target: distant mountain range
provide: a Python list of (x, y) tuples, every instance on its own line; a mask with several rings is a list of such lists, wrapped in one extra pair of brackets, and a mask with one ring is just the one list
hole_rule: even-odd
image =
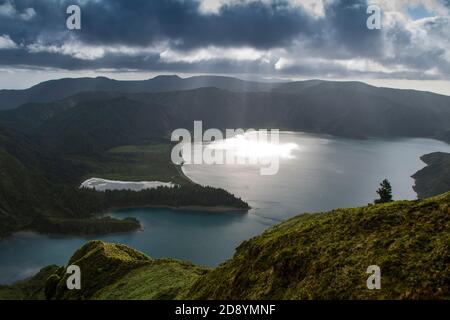
[[(113, 147), (122, 144), (139, 143), (150, 136), (162, 136), (177, 128), (191, 128), (195, 120), (202, 120), (205, 128), (274, 128), (327, 134), (355, 138), (378, 137), (424, 137), (450, 141), (450, 97), (426, 92), (380, 88), (357, 82), (330, 82), (317, 80), (277, 84), (249, 82), (233, 78), (219, 77), (196, 77), (184, 79), (174, 76), (162, 76), (150, 80), (142, 81), (116, 81), (105, 78), (85, 79), (65, 79), (46, 82), (27, 90), (0, 92), (0, 105), (16, 106), (20, 101), (33, 100), (16, 108), (0, 113), (0, 125), (24, 132), (49, 145), (70, 153), (86, 152)], [(6, 104), (8, 94), (15, 103)], [(43, 100), (53, 100), (50, 102), (38, 102)]]
[(104, 91), (126, 93), (148, 93), (174, 91), (195, 89), (205, 87), (213, 87), (233, 91), (267, 91), (280, 85), (275, 83), (262, 83), (239, 80), (235, 78), (216, 76), (200, 76), (183, 79), (177, 76), (158, 76), (152, 79), (139, 81), (119, 81), (103, 77), (91, 78), (68, 78), (43, 82), (28, 89), (22, 90), (0, 90), (0, 110), (12, 109), (29, 102), (49, 102), (63, 99), (81, 92)]

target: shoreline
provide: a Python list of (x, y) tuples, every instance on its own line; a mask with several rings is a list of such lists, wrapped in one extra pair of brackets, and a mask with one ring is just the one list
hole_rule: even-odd
[[(220, 206), (214, 207), (194, 205), (190, 206), (182, 206), (178, 207), (166, 205), (146, 205), (144, 206), (136, 206), (114, 207), (108, 209), (102, 212), (94, 214), (93, 218), (86, 218), (89, 219), (97, 219), (105, 217), (109, 217), (109, 214), (125, 209), (170, 209), (176, 211), (197, 211), (205, 213), (236, 213), (245, 214), (252, 209), (251, 207), (247, 208), (243, 208)], [(68, 237), (75, 236), (96, 236), (113, 234), (135, 232), (142, 231), (142, 225), (141, 228), (131, 231), (119, 232), (113, 232), (93, 234), (71, 233), (64, 234), (64, 233), (43, 232), (30, 228), (26, 228), (18, 230), (8, 234), (2, 234), (0, 237), (0, 241), (3, 241), (19, 233), (41, 234), (40, 235)]]
[(119, 210), (126, 209), (146, 209), (144, 208), (153, 209), (169, 209), (177, 211), (189, 211), (212, 212), (219, 212), (223, 213), (232, 212), (238, 212), (242, 213), (247, 212), (252, 209), (251, 207), (247, 208), (242, 208), (222, 206), (205, 206), (197, 205), (181, 206), (177, 207), (168, 205), (146, 205), (144, 206), (135, 206), (115, 207), (108, 210), (109, 211), (115, 212)]

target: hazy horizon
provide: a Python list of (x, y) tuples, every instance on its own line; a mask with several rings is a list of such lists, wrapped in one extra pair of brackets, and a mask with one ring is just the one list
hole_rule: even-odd
[(175, 74), (167, 73), (153, 74), (146, 76), (138, 76), (124, 75), (116, 76), (109, 74), (82, 74), (74, 76), (70, 73), (59, 76), (49, 77), (45, 77), (41, 80), (28, 79), (28, 81), (23, 81), (19, 83), (14, 83), (9, 85), (3, 82), (0, 76), (0, 90), (21, 90), (28, 89), (43, 82), (70, 78), (74, 79), (81, 78), (90, 78), (103, 77), (114, 80), (123, 81), (138, 81), (149, 80), (159, 76), (177, 76), (184, 79), (192, 77), (203, 76), (211, 76), (228, 77), (248, 81), (267, 83), (276, 83), (317, 80), (321, 81), (338, 82), (361, 82), (376, 87), (407, 90), (413, 90), (429, 92), (443, 95), (450, 96), (450, 82), (434, 80), (425, 81), (407, 80), (400, 81), (396, 80), (387, 81), (383, 79), (327, 79), (323, 78), (295, 79), (287, 79), (283, 78), (269, 79), (250, 77), (242, 77), (238, 75), (216, 74)]

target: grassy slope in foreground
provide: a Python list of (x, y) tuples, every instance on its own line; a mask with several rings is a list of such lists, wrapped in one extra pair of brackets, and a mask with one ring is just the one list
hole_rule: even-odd
[[(46, 281), (46, 293), (54, 299), (176, 299), (180, 298), (195, 299), (426, 299), (450, 299), (450, 193), (420, 201), (403, 201), (351, 209), (340, 209), (322, 214), (307, 214), (298, 216), (269, 229), (261, 235), (243, 243), (238, 247), (234, 257), (211, 271), (188, 263), (171, 260), (154, 260), (126, 246), (91, 242), (76, 252), (68, 264), (77, 263), (82, 269), (82, 291), (69, 291), (65, 289), (64, 268)], [(367, 267), (375, 264), (381, 267), (382, 290), (370, 290), (366, 289)]]
[(0, 300), (41, 300), (45, 299), (45, 294), (44, 290), (46, 281), (52, 274), (58, 270), (58, 266), (53, 265), (44, 268), (40, 270), (38, 274), (31, 278), (26, 280), (20, 281), (11, 286), (4, 286), (0, 285)]
[(65, 268), (61, 268), (47, 280), (45, 288), (46, 296), (56, 299), (174, 299), (185, 290), (201, 275), (205, 273), (207, 269), (188, 263), (170, 259), (163, 259), (155, 260), (125, 245), (105, 243), (100, 241), (93, 241), (86, 244), (75, 253), (69, 261), (69, 265), (76, 265), (80, 267), (82, 274), (82, 290), (68, 290), (65, 285), (69, 275), (65, 273)]
[[(216, 299), (389, 299), (450, 298), (450, 193), (421, 201), (403, 201), (352, 209), (338, 209), (325, 214), (305, 215), (296, 217), (270, 229), (261, 235), (242, 244), (238, 249), (234, 257), (198, 281), (190, 290), (187, 296), (196, 299), (208, 298)], [(366, 270), (369, 265), (377, 265), (381, 268), (382, 290), (368, 290), (366, 286)]]

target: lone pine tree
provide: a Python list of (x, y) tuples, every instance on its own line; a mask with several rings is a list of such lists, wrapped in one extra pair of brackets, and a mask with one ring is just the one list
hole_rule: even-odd
[(384, 179), (380, 184), (380, 186), (378, 190), (376, 191), (379, 196), (379, 199), (376, 199), (375, 202), (376, 204), (381, 203), (386, 203), (391, 202), (393, 201), (392, 192), (392, 188), (390, 182), (386, 179)]

